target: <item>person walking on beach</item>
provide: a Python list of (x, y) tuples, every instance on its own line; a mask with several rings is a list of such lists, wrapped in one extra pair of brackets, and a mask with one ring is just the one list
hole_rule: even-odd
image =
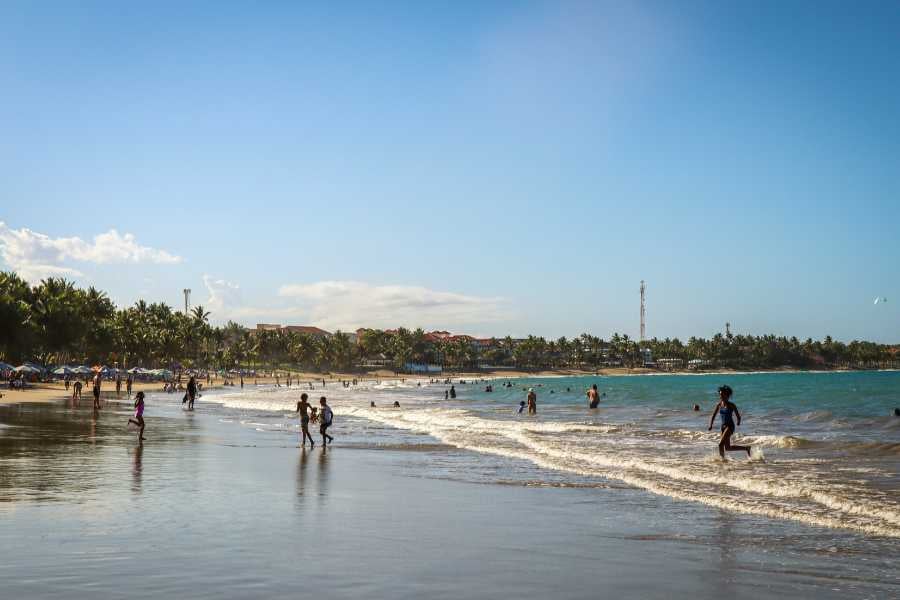
[(100, 370), (98, 370), (93, 379), (93, 409), (100, 409), (100, 397), (102, 381), (102, 376)]
[(131, 397), (133, 385), (133, 378), (130, 374), (126, 380), (126, 389), (129, 400)]
[[(746, 451), (748, 458), (751, 454), (751, 446), (731, 445), (731, 438), (735, 431), (736, 427), (741, 424), (741, 415), (736, 405), (730, 401), (733, 391), (729, 386), (725, 385), (718, 388), (719, 400), (712, 413), (708, 430), (712, 430), (716, 415), (719, 414), (721, 421), (721, 437), (718, 446), (720, 457), (724, 460), (726, 451)], [(735, 423), (733, 416), (737, 417), (737, 426)]]
[(138, 434), (139, 442), (146, 440), (143, 436), (145, 425), (143, 417), (144, 407), (144, 398), (145, 396), (143, 391), (138, 391), (134, 404), (135, 411), (134, 418), (128, 420), (129, 423), (133, 423), (140, 428)]
[(456, 393), (455, 386), (453, 385), (451, 385), (451, 387), (449, 391), (449, 395), (451, 399), (455, 399), (456, 397)]
[(195, 399), (197, 395), (197, 384), (194, 376), (191, 376), (187, 385), (188, 403), (188, 410), (193, 410), (194, 406)]
[(120, 375), (117, 375), (116, 380), (116, 393), (117, 399), (120, 395), (122, 384), (122, 380)]
[(594, 409), (598, 407), (600, 399), (600, 396), (596, 384), (593, 384), (587, 393), (589, 404), (589, 408)]
[(82, 395), (82, 389), (83, 385), (80, 380), (75, 380), (73, 386), (73, 393), (72, 397), (73, 403), (77, 404), (77, 402), (81, 399)]
[(331, 408), (327, 404), (326, 397), (322, 396), (320, 399), (321, 411), (321, 417), (320, 432), (322, 435), (322, 439), (323, 447), (326, 446), (326, 439), (328, 443), (333, 443), (333, 437), (327, 434), (327, 429), (332, 425), (333, 419), (333, 413)]
[(310, 405), (308, 402), (308, 395), (303, 393), (300, 400), (297, 404), (297, 408), (295, 412), (299, 412), (301, 420), (301, 446), (305, 446), (306, 440), (308, 437), (312, 449), (314, 447), (314, 441), (309, 432), (309, 425), (310, 417), (308, 412)]
[(533, 388), (529, 388), (527, 396), (527, 407), (529, 415), (536, 415), (536, 402), (537, 396)]

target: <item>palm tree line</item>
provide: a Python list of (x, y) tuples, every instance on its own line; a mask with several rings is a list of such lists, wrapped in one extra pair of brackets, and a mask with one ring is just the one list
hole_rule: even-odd
[(30, 360), (43, 364), (103, 364), (119, 366), (280, 369), (349, 370), (376, 363), (402, 372), (410, 363), (442, 365), (447, 370), (472, 370), (488, 367), (503, 367), (527, 370), (552, 369), (595, 369), (610, 365), (643, 366), (645, 349), (656, 359), (702, 360), (704, 366), (746, 368), (801, 367), (852, 367), (871, 368), (895, 366), (897, 347), (862, 341), (843, 343), (827, 337), (820, 341), (771, 336), (716, 335), (709, 339), (692, 337), (685, 343), (678, 339), (635, 341), (625, 334), (614, 333), (608, 341), (587, 333), (571, 339), (530, 336), (523, 339), (493, 338), (484, 342), (462, 335), (438, 340), (421, 329), (363, 330), (357, 339), (339, 331), (326, 338), (288, 330), (253, 331), (231, 321), (220, 327), (209, 324), (210, 313), (199, 305), (186, 314), (161, 303), (138, 302), (127, 308), (117, 308), (105, 293), (92, 287), (83, 290), (62, 278), (47, 278), (32, 287), (13, 272), (0, 272), (0, 359), (13, 364)]

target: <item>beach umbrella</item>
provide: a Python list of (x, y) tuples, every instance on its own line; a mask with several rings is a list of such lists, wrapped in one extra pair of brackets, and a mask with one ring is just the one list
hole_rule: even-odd
[(7, 364), (9, 363), (0, 362), (0, 372), (9, 371), (10, 371), (14, 369), (13, 365)]
[(73, 372), (77, 374), (90, 374), (93, 372), (92, 369), (86, 366), (78, 366), (73, 369)]
[(68, 366), (62, 366), (53, 370), (52, 373), (55, 375), (69, 375), (75, 373), (74, 369), (73, 369)]
[(127, 373), (132, 374), (142, 374), (146, 371), (145, 370), (139, 367), (134, 367), (128, 370), (127, 369)]
[(14, 369), (16, 372), (33, 373), (40, 373), (42, 369), (40, 369), (28, 364), (24, 364), (19, 366)]

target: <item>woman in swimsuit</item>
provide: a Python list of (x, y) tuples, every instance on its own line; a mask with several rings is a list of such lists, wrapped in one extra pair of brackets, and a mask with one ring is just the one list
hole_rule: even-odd
[[(710, 424), (708, 430), (712, 430), (716, 415), (719, 414), (721, 419), (721, 437), (718, 446), (720, 456), (724, 459), (725, 455), (725, 451), (746, 451), (749, 458), (751, 451), (751, 447), (747, 446), (731, 445), (731, 438), (735, 431), (736, 426), (741, 424), (741, 415), (736, 405), (730, 401), (733, 391), (728, 385), (722, 386), (718, 389), (719, 397), (719, 402), (715, 407), (710, 420)], [(732, 415), (736, 416), (737, 421), (736, 425)]]
[(144, 391), (138, 391), (134, 404), (135, 410), (135, 414), (133, 419), (129, 419), (128, 423), (133, 423), (139, 427), (139, 441), (142, 441), (146, 439), (143, 435), (145, 424), (143, 417), (144, 407)]

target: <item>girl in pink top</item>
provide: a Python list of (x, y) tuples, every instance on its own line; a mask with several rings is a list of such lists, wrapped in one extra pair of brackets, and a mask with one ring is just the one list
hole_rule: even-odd
[(143, 435), (145, 424), (143, 417), (144, 407), (144, 391), (139, 391), (136, 395), (134, 404), (135, 410), (134, 418), (128, 420), (129, 424), (133, 423), (140, 428), (139, 433), (139, 441), (142, 441), (146, 439)]

